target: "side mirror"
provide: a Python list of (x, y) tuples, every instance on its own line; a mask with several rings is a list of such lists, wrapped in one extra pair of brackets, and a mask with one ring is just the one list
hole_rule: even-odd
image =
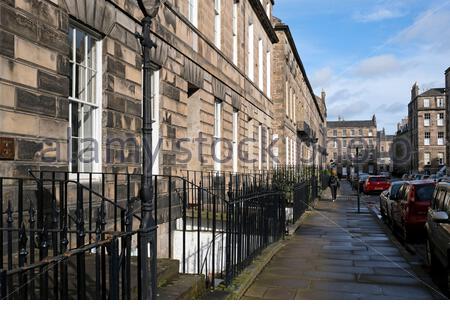
[(436, 212), (432, 213), (431, 217), (434, 222), (439, 223), (444, 223), (449, 222), (449, 216), (447, 212), (443, 211), (438, 211), (440, 212)]

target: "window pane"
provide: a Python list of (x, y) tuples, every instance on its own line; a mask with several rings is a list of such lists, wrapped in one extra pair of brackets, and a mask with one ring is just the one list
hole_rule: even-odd
[(72, 61), (74, 60), (73, 53), (73, 36), (74, 28), (72, 27), (69, 28), (68, 38), (68, 42), (71, 49), (70, 52), (70, 60)]
[(75, 98), (81, 100), (85, 100), (86, 98), (86, 85), (85, 87), (86, 81), (86, 68), (83, 67), (79, 65), (76, 65), (76, 73), (75, 94)]
[(433, 185), (426, 185), (424, 186), (418, 186), (416, 190), (416, 201), (431, 201), (433, 193), (434, 193), (435, 186)]
[(96, 40), (91, 37), (89, 37), (88, 40), (88, 67), (94, 69), (95, 71), (96, 67)]
[(86, 66), (85, 61), (85, 33), (77, 29), (76, 30), (76, 62), (85, 66)]
[(92, 70), (88, 69), (87, 68), (87, 73), (88, 79), (86, 89), (87, 90), (86, 95), (86, 101), (95, 104), (96, 102), (96, 72)]

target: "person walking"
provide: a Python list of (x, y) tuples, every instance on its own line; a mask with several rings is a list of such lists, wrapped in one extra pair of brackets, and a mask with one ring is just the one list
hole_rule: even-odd
[(340, 186), (339, 179), (333, 174), (332, 174), (329, 179), (328, 186), (330, 187), (332, 195), (332, 201), (335, 202), (337, 198), (337, 191)]

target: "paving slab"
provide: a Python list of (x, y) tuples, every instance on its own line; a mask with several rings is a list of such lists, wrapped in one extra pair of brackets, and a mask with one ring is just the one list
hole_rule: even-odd
[(433, 299), (430, 288), (412, 272), (413, 268), (403, 257), (398, 249), (377, 222), (373, 215), (348, 213), (355, 205), (355, 198), (351, 197), (352, 191), (344, 181), (341, 188), (341, 194), (336, 202), (325, 200), (318, 203), (317, 210), (312, 210), (282, 250), (277, 253), (259, 275), (244, 295), (243, 299), (257, 299), (354, 300), (365, 299), (370, 300), (413, 299)]

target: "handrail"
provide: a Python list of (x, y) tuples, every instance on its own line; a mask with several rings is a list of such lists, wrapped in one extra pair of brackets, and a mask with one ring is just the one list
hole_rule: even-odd
[[(63, 181), (61, 181), (66, 183), (67, 184), (71, 183), (83, 188), (85, 190), (90, 192), (94, 195), (100, 198), (101, 200), (111, 204), (117, 208), (121, 210), (127, 211), (127, 209), (123, 207), (109, 199), (97, 192), (91, 189), (79, 182), (74, 180), (67, 179)], [(29, 173), (37, 183), (39, 183), (44, 189), (44, 185), (43, 181), (48, 181), (48, 179), (41, 179), (36, 177), (30, 169)]]

